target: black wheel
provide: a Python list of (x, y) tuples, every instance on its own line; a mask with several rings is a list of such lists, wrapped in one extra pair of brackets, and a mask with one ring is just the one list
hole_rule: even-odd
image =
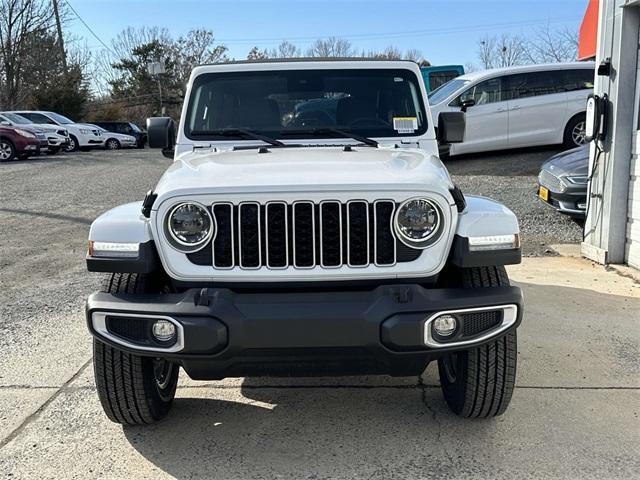
[(15, 148), (13, 144), (10, 140), (2, 138), (0, 141), (0, 162), (10, 161), (15, 158), (16, 154)]
[[(451, 410), (459, 416), (471, 418), (485, 418), (501, 415), (507, 408), (511, 399), (515, 384), (517, 356), (517, 339), (515, 330), (488, 344), (473, 349), (451, 353), (438, 360), (439, 375), (444, 398)], [(504, 286), (509, 285), (508, 276), (503, 266), (497, 267), (482, 267), (461, 269), (457, 272), (458, 286), (465, 288), (478, 288)]]
[[(127, 425), (136, 425), (149, 424), (159, 420), (167, 415), (174, 399), (179, 373), (179, 366), (164, 359), (133, 355), (94, 339), (94, 373), (98, 395), (104, 411), (111, 421)], [(111, 293), (158, 293), (166, 290), (159, 278), (140, 274), (116, 274), (107, 276), (102, 290)]]
[(116, 139), (112, 138), (109, 138), (105, 143), (105, 149), (110, 150), (116, 150), (121, 148), (120, 142)]
[(586, 143), (586, 118), (583, 113), (572, 118), (565, 127), (563, 143), (565, 148), (569, 149), (578, 147)]
[(73, 152), (77, 151), (79, 147), (79, 143), (76, 137), (70, 134), (69, 138), (69, 142), (66, 147), (65, 150), (68, 152)]

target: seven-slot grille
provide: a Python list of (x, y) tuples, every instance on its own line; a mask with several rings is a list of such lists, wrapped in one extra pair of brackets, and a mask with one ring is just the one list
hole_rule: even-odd
[(337, 268), (345, 265), (356, 268), (374, 264), (378, 266), (393, 266), (397, 260), (397, 243), (392, 231), (392, 220), (396, 204), (390, 200), (380, 200), (373, 202), (358, 200), (343, 202), (329, 200), (316, 203), (309, 201), (298, 201), (290, 204), (280, 201), (274, 201), (261, 204), (254, 202), (243, 202), (238, 205), (222, 202), (213, 204), (211, 210), (216, 222), (216, 235), (212, 246), (205, 247), (205, 251), (190, 255), (191, 260), (201, 264), (208, 252), (213, 252), (209, 261), (215, 269), (230, 269), (236, 267), (251, 269), (266, 267), (274, 269), (294, 268), (301, 269), (317, 267)]

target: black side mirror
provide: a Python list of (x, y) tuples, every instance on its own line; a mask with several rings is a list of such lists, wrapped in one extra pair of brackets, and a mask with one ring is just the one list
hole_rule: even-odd
[(462, 112), (443, 112), (439, 114), (438, 121), (437, 140), (442, 144), (460, 143), (464, 141), (465, 125), (465, 114)]
[(476, 103), (474, 99), (468, 99), (464, 101), (463, 101), (461, 105), (461, 112), (466, 112), (468, 108), (474, 106)]
[(176, 130), (175, 123), (170, 117), (152, 117), (147, 119), (147, 127), (148, 143), (150, 148), (158, 148), (162, 149), (162, 153), (165, 157), (173, 159), (174, 155), (174, 150), (176, 138)]

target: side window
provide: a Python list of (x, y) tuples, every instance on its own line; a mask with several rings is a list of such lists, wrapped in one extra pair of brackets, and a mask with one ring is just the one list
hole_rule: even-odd
[(587, 89), (593, 89), (594, 85), (594, 81), (595, 71), (591, 69), (576, 69), (574, 70), (567, 70), (564, 72), (565, 76), (564, 87), (565, 91), (573, 91)]
[(499, 102), (505, 99), (503, 97), (502, 78), (492, 78), (479, 83), (469, 88), (452, 102), (451, 101), (450, 106), (461, 106), (463, 102), (472, 99), (474, 100), (476, 105), (481, 105)]
[(534, 72), (508, 76), (509, 88), (509, 99), (517, 99), (552, 94), (564, 92), (564, 80), (563, 71), (559, 70), (556, 71)]
[(46, 116), (38, 113), (27, 113), (25, 114), (21, 114), (30, 120), (35, 123), (42, 124), (55, 124), (55, 122)]

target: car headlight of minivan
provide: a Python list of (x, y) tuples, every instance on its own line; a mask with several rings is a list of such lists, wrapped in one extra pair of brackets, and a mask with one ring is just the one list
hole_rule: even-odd
[(442, 229), (443, 223), (442, 214), (438, 206), (433, 202), (424, 198), (414, 198), (403, 202), (397, 210), (395, 215), (394, 224), (395, 231), (399, 239), (407, 246), (420, 249), (425, 248), (432, 244), (438, 237)]
[(80, 128), (79, 131), (82, 134), (87, 135), (91, 134), (91, 130), (89, 129)]
[(198, 250), (204, 246), (213, 236), (215, 229), (215, 223), (209, 211), (203, 206), (197, 203), (191, 202), (184, 202), (174, 206), (169, 212), (166, 217), (165, 226), (167, 237), (172, 245), (178, 250), (185, 252), (193, 252)]

